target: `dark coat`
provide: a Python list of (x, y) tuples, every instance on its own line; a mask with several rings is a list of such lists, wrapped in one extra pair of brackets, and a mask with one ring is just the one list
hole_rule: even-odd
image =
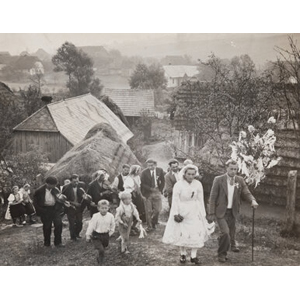
[[(83, 201), (83, 197), (84, 193), (81, 189), (82, 188), (85, 192), (86, 186), (84, 182), (79, 182), (77, 186), (77, 199), (80, 204), (81, 202), (81, 208), (79, 208), (83, 211), (86, 205), (85, 201)], [(65, 185), (62, 190), (62, 194), (64, 194), (67, 198), (68, 201), (72, 204), (75, 200), (75, 195), (74, 195), (72, 183), (68, 183), (70, 184)]]
[[(152, 189), (151, 182), (152, 184), (151, 172), (149, 168), (146, 168), (141, 174), (141, 192), (144, 197), (148, 198), (152, 192), (153, 187)], [(158, 166), (156, 169), (157, 185), (160, 192), (162, 193), (164, 188), (165, 184), (164, 172), (162, 168), (158, 168)]]
[[(45, 184), (41, 186), (34, 192), (33, 197), (33, 201), (36, 211), (37, 215), (39, 216), (43, 215), (46, 211), (45, 206), (45, 198), (46, 188), (46, 184)], [(56, 201), (54, 206), (56, 211), (61, 211), (63, 214), (64, 207), (62, 203), (57, 199), (57, 195), (60, 193), (58, 189), (53, 189), (52, 188), (51, 193), (54, 197)]]
[(165, 176), (165, 185), (164, 189), (168, 196), (172, 196), (173, 190), (173, 188), (176, 182), (176, 178), (172, 171), (168, 172)]
[[(211, 191), (209, 201), (209, 214), (215, 214), (217, 218), (224, 218), (227, 209), (228, 199), (227, 174), (215, 177)], [(234, 190), (233, 199), (232, 212), (235, 218), (240, 211), (241, 199), (245, 200), (251, 203), (255, 199), (249, 190), (243, 178), (239, 176), (235, 176), (235, 181), (238, 186), (235, 186)]]

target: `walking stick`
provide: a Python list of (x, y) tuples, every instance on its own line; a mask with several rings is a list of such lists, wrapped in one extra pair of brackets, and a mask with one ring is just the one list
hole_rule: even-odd
[(255, 210), (256, 209), (252, 208), (253, 212), (252, 217), (252, 263), (254, 260), (254, 226), (255, 214)]

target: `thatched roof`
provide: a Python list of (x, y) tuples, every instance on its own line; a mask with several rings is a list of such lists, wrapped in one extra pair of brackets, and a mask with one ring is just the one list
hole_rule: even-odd
[(126, 142), (134, 135), (132, 133), (116, 115), (102, 102), (90, 94), (83, 95), (51, 103), (42, 108), (14, 128), (14, 131), (36, 131), (59, 132), (73, 145), (81, 141), (92, 127), (99, 123), (109, 123), (116, 130), (123, 141)]
[(62, 182), (66, 178), (70, 177), (71, 174), (75, 173), (79, 175), (83, 181), (90, 181), (92, 174), (98, 170), (103, 168), (109, 172), (111, 178), (117, 175), (121, 170), (123, 164), (139, 164), (137, 159), (129, 147), (120, 138), (115, 130), (110, 125), (101, 123), (95, 126), (88, 132), (84, 140), (79, 143), (65, 154), (45, 176), (53, 175), (57, 177)]

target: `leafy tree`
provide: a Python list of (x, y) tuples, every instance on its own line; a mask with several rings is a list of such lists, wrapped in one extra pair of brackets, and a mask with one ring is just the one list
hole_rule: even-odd
[[(250, 57), (246, 55), (232, 58), (229, 62), (223, 61), (212, 54), (204, 65), (211, 70), (211, 80), (207, 82), (185, 82), (173, 95), (176, 107), (175, 120), (183, 120), (182, 130), (190, 131), (195, 134), (201, 149), (205, 144), (207, 149), (213, 153), (223, 162), (227, 159), (230, 152), (229, 144), (234, 137), (244, 128), (249, 125), (257, 125), (267, 118), (271, 110), (272, 94), (272, 90), (269, 84), (268, 78), (258, 75), (254, 64)], [(195, 151), (196, 154), (200, 152)]]
[(5, 147), (11, 136), (12, 130), (16, 125), (26, 118), (26, 114), (23, 102), (12, 92), (8, 86), (0, 82), (0, 140), (0, 150)]
[(43, 104), (41, 100), (41, 94), (40, 89), (38, 86), (30, 85), (29, 86), (27, 89), (20, 89), (19, 92), (21, 96), (23, 101), (24, 107), (26, 111), (27, 116), (29, 116), (31, 115), (43, 106)]
[[(292, 121), (294, 129), (297, 129), (300, 123), (300, 51), (295, 40), (294, 40), (292, 36), (288, 36), (289, 45), (289, 49), (283, 49), (277, 46), (275, 49), (278, 54), (277, 60), (272, 66), (269, 70), (270, 71), (269, 75), (272, 80), (274, 92), (275, 99), (279, 99), (278, 105), (283, 112), (285, 110), (286, 119)], [(298, 134), (299, 139), (300, 141), (300, 134)]]
[(139, 63), (131, 76), (129, 80), (130, 87), (133, 89), (152, 89), (165, 88), (167, 83), (167, 79), (165, 77), (163, 68), (159, 65), (155, 64), (151, 64), (149, 67), (143, 63)]
[(102, 89), (103, 88), (101, 84), (99, 79), (94, 77), (93, 62), (91, 58), (84, 52), (76, 47), (73, 43), (66, 42), (57, 50), (57, 54), (53, 56), (52, 61), (55, 66), (54, 71), (57, 72), (65, 72), (68, 78), (67, 86), (70, 92), (70, 96), (75, 96), (90, 92), (93, 93), (94, 96), (99, 97)]

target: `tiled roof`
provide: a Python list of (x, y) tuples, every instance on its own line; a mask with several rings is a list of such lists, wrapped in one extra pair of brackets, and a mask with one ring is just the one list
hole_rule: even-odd
[(115, 102), (120, 108), (125, 116), (141, 116), (141, 113), (145, 112), (150, 113), (154, 113), (154, 95), (152, 90), (144, 90), (122, 89), (105, 89), (105, 94)]
[(52, 117), (47, 106), (44, 106), (36, 112), (30, 116), (14, 128), (14, 130), (19, 131), (39, 131), (54, 132), (58, 132), (58, 129)]
[[(50, 129), (45, 131), (53, 131), (53, 125), (54, 124), (59, 132), (72, 144), (74, 145), (81, 141), (93, 126), (99, 123), (109, 123), (116, 131), (125, 143), (134, 135), (132, 133), (110, 109), (106, 105), (90, 94), (86, 94), (84, 95), (63, 100), (49, 104), (36, 113), (31, 116), (15, 128), (13, 130), (24, 130), (22, 126), (27, 127), (23, 124), (34, 122), (32, 119), (36, 119), (36, 115), (44, 109), (48, 110), (50, 116), (53, 120), (53, 124), (48, 124)], [(39, 121), (35, 122), (39, 124)]]
[(168, 66), (163, 66), (163, 68), (167, 76), (174, 78), (182, 78), (186, 75), (185, 74), (189, 77), (192, 77), (198, 74), (197, 66), (181, 65), (166, 65)]

